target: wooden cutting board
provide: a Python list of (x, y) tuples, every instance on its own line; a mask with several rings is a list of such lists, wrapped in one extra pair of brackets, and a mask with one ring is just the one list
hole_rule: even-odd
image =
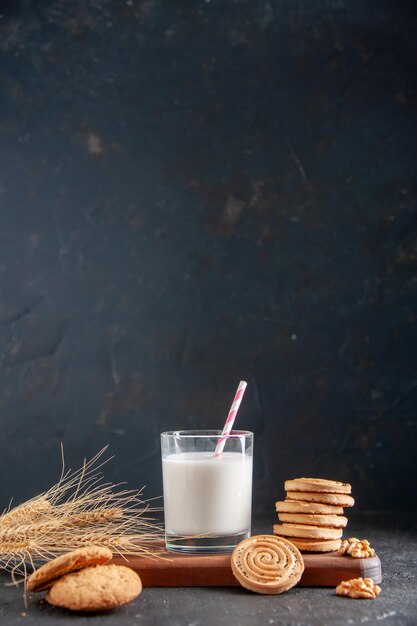
[[(114, 558), (113, 563), (128, 565), (140, 575), (144, 587), (225, 586), (240, 586), (233, 575), (230, 564), (230, 555), (195, 556), (165, 552), (162, 559), (152, 559), (130, 555), (127, 562), (120, 557)], [(376, 585), (382, 581), (381, 564), (378, 556), (365, 559), (355, 559), (349, 556), (339, 556), (337, 552), (322, 554), (303, 554), (305, 570), (298, 586), (335, 586), (344, 580), (360, 577), (371, 577)]]

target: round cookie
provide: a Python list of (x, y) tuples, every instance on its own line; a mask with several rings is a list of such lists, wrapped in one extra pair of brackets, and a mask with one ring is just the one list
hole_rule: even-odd
[(234, 575), (243, 587), (257, 593), (266, 594), (279, 594), (286, 591), (298, 583), (304, 570), (304, 564), (302, 556), (297, 548), (288, 540), (270, 535), (259, 535), (250, 537), (237, 545), (231, 556), (231, 566)]
[(48, 589), (59, 578), (64, 575), (78, 570), (87, 567), (95, 565), (101, 565), (111, 560), (113, 555), (111, 551), (107, 547), (93, 546), (80, 548), (64, 554), (46, 563), (32, 573), (28, 578), (26, 588), (30, 592), (39, 592)]
[(277, 512), (311, 514), (327, 514), (338, 515), (344, 513), (343, 507), (318, 503), (306, 502), (286, 499), (285, 501), (279, 501), (275, 503)]
[(275, 535), (290, 537), (328, 539), (338, 539), (342, 537), (343, 530), (336, 528), (329, 528), (298, 524), (288, 523), (281, 524), (283, 525), (278, 524), (274, 525), (273, 530)]
[(352, 496), (345, 494), (339, 494), (319, 492), (307, 492), (291, 491), (287, 493), (288, 499), (293, 500), (319, 503), (339, 506), (344, 507), (352, 507), (355, 502)]
[(93, 567), (89, 567), (64, 576), (57, 581), (46, 594), (45, 598), (49, 604), (76, 611), (99, 611), (111, 609), (129, 602), (136, 598), (142, 592), (142, 585), (139, 576), (131, 569), (125, 566), (117, 565), (98, 565)]
[(301, 551), (306, 552), (331, 552), (339, 550), (341, 543), (341, 539), (327, 540), (316, 539), (300, 538), (291, 538), (291, 542)]
[(311, 514), (289, 513), (279, 513), (278, 517), (281, 522), (300, 524), (319, 526), (334, 528), (344, 528), (347, 524), (348, 518), (340, 515), (325, 515)]
[(299, 478), (285, 481), (285, 491), (301, 491), (305, 492), (309, 491), (316, 492), (334, 493), (351, 494), (351, 485), (348, 483), (344, 483), (325, 479), (313, 478)]

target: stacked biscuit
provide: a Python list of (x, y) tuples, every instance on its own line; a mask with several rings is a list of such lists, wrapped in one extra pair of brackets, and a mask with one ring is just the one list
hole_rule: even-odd
[(281, 524), (274, 524), (274, 534), (288, 539), (298, 548), (303, 551), (320, 552), (328, 552), (340, 549), (343, 530), (349, 520), (343, 515), (343, 508), (354, 506), (354, 500), (351, 496), (351, 484), (324, 479), (306, 478), (299, 478), (285, 481), (286, 500), (276, 502), (276, 508)]

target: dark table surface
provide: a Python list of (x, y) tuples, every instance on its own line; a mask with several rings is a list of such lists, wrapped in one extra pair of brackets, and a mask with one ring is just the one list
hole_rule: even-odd
[[(145, 589), (137, 600), (113, 612), (93, 615), (77, 614), (50, 607), (36, 596), (32, 596), (26, 609), (20, 589), (5, 585), (10, 580), (7, 574), (0, 575), (0, 623), (7, 626), (17, 624), (52, 624), (71, 623), (77, 626), (88, 623), (157, 625), (166, 624), (171, 626), (240, 625), (250, 624), (309, 625), (376, 624), (415, 625), (417, 621), (417, 592), (415, 580), (417, 537), (416, 514), (394, 513), (378, 514), (365, 514), (351, 521), (348, 536), (354, 535), (369, 539), (376, 549), (382, 561), (383, 573), (382, 592), (376, 600), (353, 600), (336, 596), (333, 588), (297, 588), (278, 596), (264, 596), (253, 594), (241, 588), (173, 588)], [(255, 524), (254, 532), (269, 532), (270, 524), (269, 517)]]
[(264, 507), (275, 497), (277, 482), (288, 476), (331, 476), (354, 485), (356, 503), (379, 509), (410, 508), (409, 476), (416, 474), (417, 323), (416, 182), (417, 141), (416, 2), (385, 0), (0, 0), (0, 366), (0, 476), (0, 503), (22, 501), (45, 489), (60, 473), (60, 441), (72, 468), (107, 444), (119, 460), (106, 468), (107, 480), (147, 486), (146, 497), (162, 494), (159, 435), (163, 430), (220, 428), (240, 377), (250, 383), (239, 413), (239, 427), (255, 431), (254, 504)]

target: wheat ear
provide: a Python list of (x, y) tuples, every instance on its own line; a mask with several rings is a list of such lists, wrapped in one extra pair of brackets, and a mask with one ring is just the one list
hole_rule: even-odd
[(104, 448), (75, 472), (65, 469), (64, 457), (59, 482), (45, 492), (18, 506), (7, 510), (0, 517), (0, 566), (12, 572), (13, 580), (18, 573), (26, 576), (27, 568), (35, 568), (42, 562), (81, 546), (98, 545), (106, 546), (121, 555), (138, 554), (150, 557), (160, 556), (162, 529), (153, 516), (158, 509), (151, 508), (148, 502), (142, 499), (142, 490), (132, 490), (104, 481), (100, 468), (111, 459), (101, 460), (106, 448)]

